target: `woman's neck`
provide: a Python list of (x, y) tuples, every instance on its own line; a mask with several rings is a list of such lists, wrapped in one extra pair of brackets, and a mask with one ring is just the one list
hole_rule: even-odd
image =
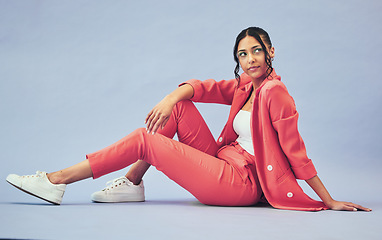
[(254, 90), (255, 90), (259, 87), (260, 87), (263, 82), (265, 79), (252, 79), (252, 82)]

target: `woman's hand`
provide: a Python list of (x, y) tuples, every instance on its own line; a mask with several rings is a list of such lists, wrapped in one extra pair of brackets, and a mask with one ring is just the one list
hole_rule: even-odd
[(147, 133), (150, 133), (155, 134), (159, 127), (163, 129), (170, 117), (174, 106), (175, 106), (176, 102), (176, 101), (169, 96), (167, 96), (162, 100), (150, 111), (145, 120), (146, 127)]
[(363, 207), (363, 206), (349, 202), (336, 201), (334, 199), (333, 201), (326, 205), (332, 210), (336, 210), (353, 211), (361, 210), (364, 211), (372, 211), (372, 209)]
[(345, 202), (337, 201), (333, 199), (332, 198), (318, 176), (317, 175), (312, 178), (307, 180), (306, 181), (310, 187), (314, 190), (324, 203), (327, 206), (331, 209), (334, 210), (357, 211), (358, 210), (368, 211), (371, 211), (371, 209), (363, 207), (359, 205), (349, 202)]
[(193, 96), (194, 90), (192, 86), (188, 84), (184, 84), (179, 87), (172, 92), (168, 95), (153, 108), (147, 116), (145, 120), (146, 128), (147, 132), (154, 134), (160, 128), (164, 128), (170, 117), (174, 107), (179, 101), (189, 99)]

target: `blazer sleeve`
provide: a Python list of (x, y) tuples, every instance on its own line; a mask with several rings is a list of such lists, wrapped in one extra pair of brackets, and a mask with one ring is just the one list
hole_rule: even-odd
[(280, 82), (276, 82), (274, 85), (267, 89), (268, 98), (268, 105), (272, 124), (278, 135), (280, 145), (290, 164), (293, 171), (297, 179), (307, 180), (315, 176), (317, 172), (311, 160), (307, 156), (305, 145), (302, 138), (299, 133), (298, 128), (298, 115), (293, 98), (288, 93), (285, 85)]
[(194, 94), (191, 100), (195, 102), (212, 103), (231, 105), (233, 100), (234, 93), (237, 87), (237, 83), (236, 79), (216, 81), (212, 79), (201, 81), (196, 79), (192, 79), (179, 85), (180, 86), (184, 84), (190, 84), (194, 90)]

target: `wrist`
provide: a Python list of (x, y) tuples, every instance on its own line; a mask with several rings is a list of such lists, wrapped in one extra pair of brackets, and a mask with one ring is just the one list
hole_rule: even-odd
[(169, 103), (173, 105), (175, 105), (179, 100), (177, 97), (172, 95), (173, 94), (169, 94), (165, 96), (165, 100)]
[(330, 199), (323, 201), (326, 206), (330, 208), (331, 208), (335, 205), (336, 201), (334, 199), (330, 198)]

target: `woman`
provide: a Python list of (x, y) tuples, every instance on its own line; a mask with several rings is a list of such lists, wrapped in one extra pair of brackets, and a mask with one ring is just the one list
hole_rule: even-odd
[[(268, 201), (274, 208), (313, 211), (326, 209), (354, 211), (358, 210), (371, 211), (371, 209), (352, 203), (333, 200), (319, 178), (312, 162), (306, 155), (305, 147), (297, 129), (297, 114), (294, 102), (272, 67), (275, 50), (267, 33), (261, 28), (251, 27), (238, 34), (234, 48), (234, 58), (237, 64), (234, 72), (236, 79), (217, 82), (211, 79), (206, 81), (192, 80), (182, 84), (153, 108), (146, 118), (146, 129), (138, 129), (119, 141), (106, 148), (86, 156), (86, 160), (69, 168), (51, 173), (39, 172), (35, 175), (20, 176), (12, 174), (7, 177), (8, 182), (20, 189), (54, 204), (60, 204), (67, 184), (91, 177), (96, 178), (133, 164), (126, 176), (114, 180), (110, 186), (92, 195), (92, 200), (98, 202), (144, 201), (144, 191), (142, 177), (149, 167), (153, 165), (191, 193), (202, 203), (210, 205), (233, 206), (244, 206), (253, 205), (261, 201)], [(229, 119), (216, 143), (206, 124), (192, 102), (207, 102), (231, 105)], [(321, 202), (309, 198), (298, 185), (296, 179), (304, 179), (323, 201)], [(172, 139), (176, 132), (180, 142)], [(244, 72), (240, 77), (238, 73), (241, 66)]]

